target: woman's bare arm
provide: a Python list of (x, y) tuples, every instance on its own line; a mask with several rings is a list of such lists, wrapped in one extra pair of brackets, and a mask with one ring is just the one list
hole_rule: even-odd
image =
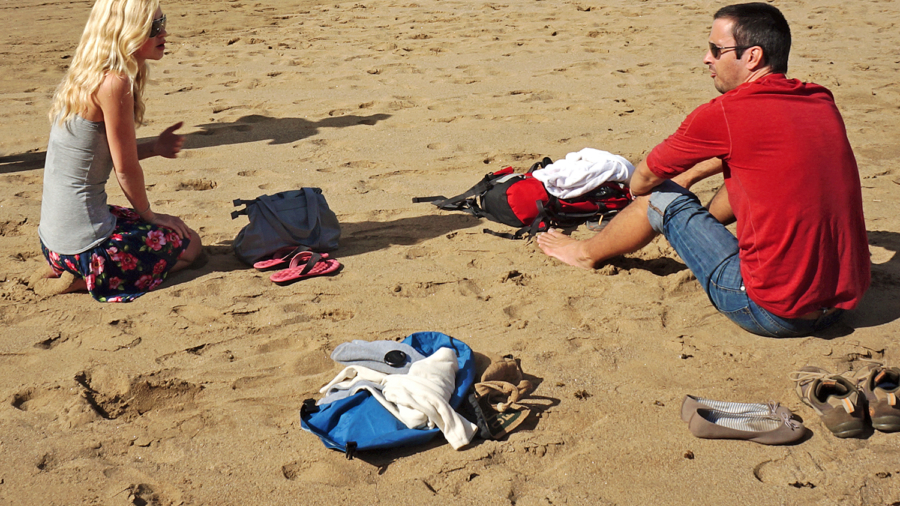
[[(127, 78), (113, 74), (107, 74), (96, 95), (96, 100), (103, 113), (107, 136), (117, 180), (126, 197), (144, 221), (173, 229), (183, 237), (187, 237), (191, 234), (189, 229), (180, 218), (153, 212), (146, 191), (143, 171), (139, 162), (140, 157), (136, 136), (133, 113), (134, 101), (130, 82)], [(153, 155), (159, 144), (157, 140)]]

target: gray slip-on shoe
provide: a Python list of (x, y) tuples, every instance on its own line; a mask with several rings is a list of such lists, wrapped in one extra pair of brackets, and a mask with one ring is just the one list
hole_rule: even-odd
[(746, 440), (766, 445), (775, 445), (792, 443), (802, 438), (806, 432), (801, 422), (792, 419), (788, 416), (764, 415), (759, 416), (751, 415), (737, 415), (711, 409), (699, 408), (691, 418), (689, 424), (689, 429), (695, 437), (707, 439), (725, 439)]
[(681, 408), (681, 417), (684, 422), (689, 422), (694, 413), (699, 409), (710, 409), (722, 412), (736, 415), (775, 416), (783, 416), (782, 413), (786, 413), (789, 418), (792, 414), (790, 410), (776, 402), (771, 402), (767, 404), (755, 403), (742, 403), (719, 401), (707, 399), (691, 395), (686, 395)]

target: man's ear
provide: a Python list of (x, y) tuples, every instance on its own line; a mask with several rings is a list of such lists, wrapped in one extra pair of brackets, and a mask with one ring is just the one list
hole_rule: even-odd
[(753, 46), (753, 47), (746, 49), (743, 56), (746, 58), (746, 65), (749, 71), (755, 71), (766, 66), (763, 50), (760, 46)]

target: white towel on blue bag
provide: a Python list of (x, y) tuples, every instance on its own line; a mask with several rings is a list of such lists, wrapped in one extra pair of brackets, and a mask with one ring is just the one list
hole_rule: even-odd
[(592, 148), (585, 148), (580, 151), (567, 154), (565, 158), (557, 161), (544, 168), (533, 172), (534, 177), (543, 182), (548, 192), (558, 198), (573, 198), (584, 194), (598, 187), (605, 182), (619, 182), (628, 183), (635, 169), (633, 165), (623, 157), (604, 151)]
[(376, 400), (409, 428), (432, 428), (437, 426), (454, 449), (459, 449), (472, 441), (478, 428), (450, 408), (449, 401), (455, 389), (455, 376), (458, 369), (456, 353), (451, 348), (440, 348), (433, 354), (412, 364), (407, 374), (386, 374), (361, 366), (350, 366), (341, 371), (335, 378), (320, 390), (327, 397), (345, 389), (354, 392), (361, 390), (368, 390)]

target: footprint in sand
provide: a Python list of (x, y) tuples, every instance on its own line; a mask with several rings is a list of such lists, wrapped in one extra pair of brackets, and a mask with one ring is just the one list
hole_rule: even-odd
[(524, 274), (516, 270), (512, 270), (505, 274), (501, 278), (501, 283), (511, 283), (518, 286), (527, 286), (532, 276), (527, 274)]
[(153, 506), (165, 504), (169, 504), (169, 501), (162, 497), (148, 484), (132, 484), (127, 488), (129, 504)]
[(513, 153), (507, 156), (513, 161), (520, 162), (524, 161), (525, 162), (540, 161), (543, 157), (543, 155), (532, 153)]
[(193, 86), (186, 86), (173, 91), (167, 92), (166, 91), (165, 95), (170, 95), (178, 93), (186, 92), (190, 91), (194, 89)]
[(371, 169), (380, 168), (383, 166), (376, 162), (369, 160), (359, 160), (357, 161), (352, 161), (344, 163), (342, 166), (347, 168), (356, 169)]
[(35, 388), (27, 388), (13, 395), (12, 399), (10, 400), (10, 404), (15, 408), (21, 411), (28, 411), (32, 408), (29, 403), (35, 398)]
[(316, 350), (312, 350), (302, 355), (293, 365), (294, 372), (300, 377), (315, 376), (335, 369), (335, 362), (330, 358), (330, 354), (321, 348)]
[(329, 111), (327, 113), (329, 117), (342, 116), (346, 114), (350, 113), (354, 111), (354, 109), (346, 108), (342, 109), (333, 109)]
[(334, 322), (343, 321), (352, 319), (356, 314), (352, 311), (338, 308), (338, 309), (327, 310), (320, 313), (318, 317), (323, 320), (328, 320)]
[(413, 247), (408, 249), (404, 257), (409, 260), (414, 260), (425, 257), (430, 257), (434, 254), (432, 250), (428, 248), (421, 246)]
[(383, 173), (371, 175), (368, 179), (373, 180), (383, 179), (385, 178), (401, 176), (406, 177), (417, 175), (426, 174), (426, 171), (416, 170), (394, 170), (396, 171), (383, 172)]
[(44, 472), (48, 472), (55, 468), (59, 463), (57, 457), (52, 453), (43, 453), (35, 462), (35, 466), (39, 471)]
[(285, 478), (292, 481), (298, 479), (298, 477), (302, 475), (305, 470), (309, 468), (309, 463), (295, 461), (286, 464), (282, 466), (282, 473)]
[(296, 345), (295, 340), (285, 337), (275, 339), (262, 344), (256, 347), (257, 353), (261, 354), (284, 351), (293, 347)]
[(14, 394), (10, 400), (10, 405), (19, 411), (28, 412), (44, 412), (53, 414), (55, 419), (54, 424), (66, 428), (78, 427), (94, 421), (99, 418), (86, 399), (73, 389), (56, 386), (29, 387)]
[(39, 195), (38, 192), (28, 191), (23, 191), (15, 194), (15, 197), (25, 199), (32, 199)]
[(400, 97), (396, 97), (399, 99), (389, 102), (386, 109), (393, 112), (416, 107), (419, 106), (410, 100)]
[(182, 410), (192, 405), (195, 397), (204, 387), (176, 378), (163, 379), (152, 374), (130, 378), (121, 373), (107, 369), (101, 369), (79, 372), (74, 379), (83, 389), (83, 396), (103, 419), (115, 419), (132, 420), (152, 410), (171, 409)]
[(12, 237), (24, 235), (22, 228), (27, 224), (27, 217), (18, 215), (13, 218), (1, 221), (0, 222), (0, 237)]
[(485, 300), (485, 291), (474, 281), (465, 279), (458, 282), (457, 290), (460, 295), (467, 297), (474, 297), (480, 300)]
[(68, 341), (68, 337), (63, 337), (60, 332), (56, 331), (57, 332), (52, 332), (41, 339), (41, 340), (34, 344), (34, 348), (45, 350), (53, 349), (60, 344)]
[(282, 466), (282, 475), (289, 480), (320, 484), (335, 487), (345, 486), (348, 482), (361, 483), (368, 482), (368, 473), (357, 466), (351, 466), (352, 462), (345, 459), (329, 462), (314, 462), (294, 461)]
[(5, 176), (2, 180), (7, 183), (13, 184), (15, 186), (19, 186), (23, 187), (30, 186), (35, 184), (40, 185), (42, 180), (40, 177), (31, 175), (14, 174)]
[(365, 194), (369, 192), (372, 188), (364, 181), (357, 181), (351, 188), (355, 191), (360, 194)]
[(528, 323), (526, 316), (528, 316), (528, 312), (526, 309), (513, 305), (502, 308), (502, 311), (509, 319), (506, 326), (513, 326), (520, 329), (527, 327)]
[(217, 183), (214, 181), (202, 178), (197, 179), (188, 179), (180, 182), (175, 186), (175, 191), (202, 191), (214, 189), (217, 187)]
[(442, 283), (424, 282), (417, 282), (415, 283), (398, 283), (393, 287), (392, 292), (393, 296), (408, 298), (422, 298), (434, 295), (438, 290)]

